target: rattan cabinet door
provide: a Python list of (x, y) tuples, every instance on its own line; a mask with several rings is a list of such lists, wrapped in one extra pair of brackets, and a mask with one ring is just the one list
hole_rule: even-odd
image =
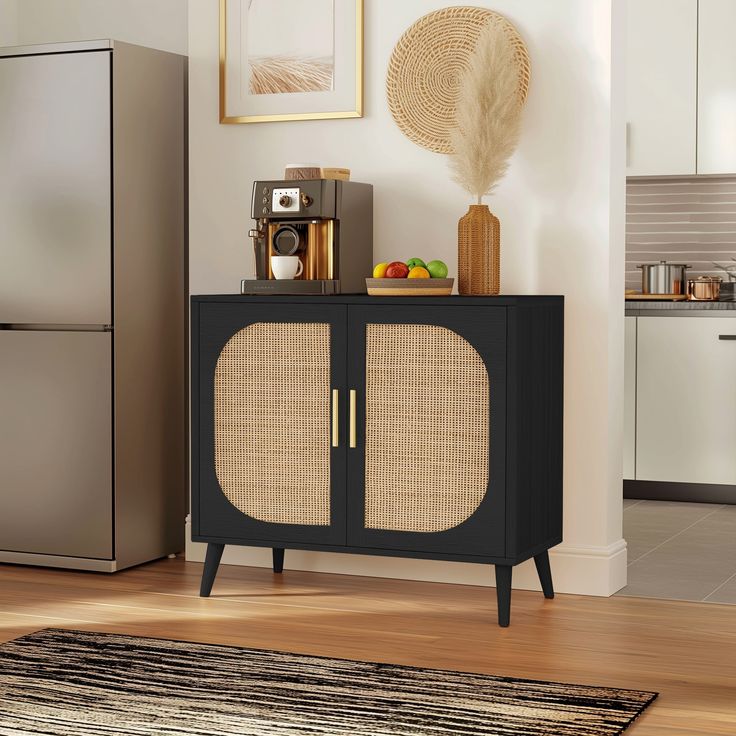
[(505, 307), (407, 306), (399, 310), (388, 306), (349, 307), (349, 389), (356, 390), (355, 447), (348, 450), (348, 544), (352, 546), (460, 555), (505, 556), (505, 533), (506, 311)]
[(193, 453), (193, 526), (195, 535), (210, 541), (287, 543), (294, 542), (345, 544), (345, 427), (338, 413), (345, 408), (346, 307), (338, 305), (243, 304), (198, 304), (193, 312), (193, 326), (197, 395), (193, 403), (199, 411), (192, 424), (198, 428), (198, 444)]

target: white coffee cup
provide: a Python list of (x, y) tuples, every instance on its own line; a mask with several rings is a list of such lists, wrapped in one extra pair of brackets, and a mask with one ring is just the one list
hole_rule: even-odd
[(275, 278), (280, 280), (287, 279), (293, 279), (302, 274), (303, 269), (303, 265), (298, 256), (271, 256), (271, 268)]

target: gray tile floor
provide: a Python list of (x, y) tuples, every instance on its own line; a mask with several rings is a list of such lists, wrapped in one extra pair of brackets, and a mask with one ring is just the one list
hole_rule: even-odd
[(628, 544), (628, 585), (616, 595), (736, 604), (736, 506), (729, 505), (652, 501), (624, 500), (624, 537)]

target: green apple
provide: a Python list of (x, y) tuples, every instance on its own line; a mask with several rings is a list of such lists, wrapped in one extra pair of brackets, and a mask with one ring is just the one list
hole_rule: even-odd
[(406, 264), (410, 270), (416, 267), (426, 268), (426, 264), (422, 259), (418, 258), (410, 258), (406, 263)]
[(446, 264), (440, 260), (434, 260), (428, 263), (426, 267), (430, 274), (431, 278), (447, 278), (448, 272), (448, 268)]

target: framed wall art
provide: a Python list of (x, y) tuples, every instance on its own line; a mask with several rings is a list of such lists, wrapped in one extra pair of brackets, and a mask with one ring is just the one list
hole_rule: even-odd
[(363, 95), (363, 0), (220, 0), (220, 123), (250, 123), (278, 121), (362, 117)]

